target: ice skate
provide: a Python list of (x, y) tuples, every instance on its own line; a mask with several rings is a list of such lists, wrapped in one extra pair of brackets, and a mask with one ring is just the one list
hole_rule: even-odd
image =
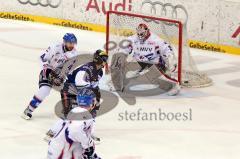
[(178, 84), (176, 84), (167, 94), (170, 96), (175, 96), (179, 94), (181, 89), (180, 85)]
[(28, 106), (24, 111), (21, 117), (26, 120), (30, 120), (32, 117), (32, 112), (29, 108)]

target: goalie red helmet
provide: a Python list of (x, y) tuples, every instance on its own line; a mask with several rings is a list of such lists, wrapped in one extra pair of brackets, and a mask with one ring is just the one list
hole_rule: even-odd
[(150, 35), (150, 31), (147, 25), (142, 23), (141, 24), (140, 23), (136, 29), (137, 35), (140, 40), (144, 40), (148, 38)]

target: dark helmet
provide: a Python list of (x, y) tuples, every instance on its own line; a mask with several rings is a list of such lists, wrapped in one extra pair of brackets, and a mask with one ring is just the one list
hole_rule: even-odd
[(108, 58), (108, 54), (104, 51), (102, 50), (98, 50), (94, 53), (93, 58), (93, 62), (94, 62), (99, 65), (103, 64), (104, 62), (107, 63)]

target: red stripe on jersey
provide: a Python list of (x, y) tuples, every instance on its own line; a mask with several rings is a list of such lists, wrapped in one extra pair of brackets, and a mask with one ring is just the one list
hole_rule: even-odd
[(63, 159), (64, 151), (64, 149), (62, 149), (62, 151), (60, 155), (57, 159)]
[(69, 149), (70, 151), (70, 149), (72, 145), (73, 144), (70, 144)]
[(70, 159), (75, 159), (73, 152), (72, 153), (72, 158)]

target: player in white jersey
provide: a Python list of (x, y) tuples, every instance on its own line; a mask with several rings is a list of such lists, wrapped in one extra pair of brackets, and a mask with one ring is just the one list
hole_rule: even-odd
[(39, 77), (39, 90), (35, 94), (27, 107), (24, 112), (22, 116), (23, 118), (27, 120), (31, 119), (32, 115), (32, 113), (39, 105), (50, 93), (50, 91), (53, 85), (60, 85), (62, 81), (57, 78), (52, 78), (57, 75), (57, 71), (66, 61), (75, 56), (77, 56), (77, 52), (75, 48), (75, 46), (77, 43), (77, 39), (75, 35), (71, 33), (66, 33), (63, 38), (63, 43), (61, 43), (51, 46), (46, 50), (44, 51), (40, 57), (40, 60), (42, 68)]
[[(155, 34), (151, 32), (150, 31), (150, 30), (146, 24), (139, 24), (139, 25), (136, 30), (137, 33), (135, 35), (128, 37), (130, 44), (128, 48), (124, 49), (124, 52), (128, 54), (132, 54), (133, 58), (137, 61), (140, 66), (140, 69), (133, 73), (132, 77), (136, 77), (145, 73), (149, 67), (151, 67), (153, 64), (157, 66), (159, 70), (164, 73), (167, 71), (171, 74), (172, 73), (176, 70), (177, 65), (175, 61), (174, 60), (174, 53), (173, 49), (170, 44), (165, 41)], [(180, 87), (178, 82), (172, 81), (168, 81), (174, 83), (174, 88), (167, 93), (170, 95), (177, 95), (180, 91)]]
[(91, 89), (83, 88), (78, 91), (76, 99), (77, 103), (77, 107), (72, 110), (68, 116), (68, 118), (62, 126), (61, 130), (50, 140), (49, 145), (47, 158), (50, 159), (100, 159), (95, 152), (95, 148), (94, 143), (91, 137), (93, 130), (94, 120), (90, 112), (94, 108), (96, 104), (96, 97), (94, 93)]

